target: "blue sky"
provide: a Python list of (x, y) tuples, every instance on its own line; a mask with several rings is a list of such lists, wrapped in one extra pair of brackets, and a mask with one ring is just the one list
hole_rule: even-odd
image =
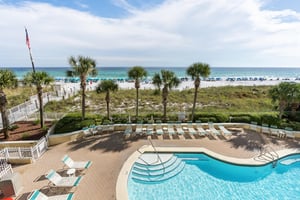
[(68, 66), (67, 60), (70, 56), (83, 55), (95, 58), (99, 66), (132, 66), (136, 65), (149, 66), (188, 66), (194, 62), (208, 62), (211, 66), (256, 67), (300, 67), (300, 0), (156, 0), (42, 0), (38, 1), (0, 0), (0, 23), (1, 33), (0, 66), (7, 67), (23, 66), (30, 67), (30, 62), (25, 41), (24, 25), (28, 29), (33, 56), (36, 66)]

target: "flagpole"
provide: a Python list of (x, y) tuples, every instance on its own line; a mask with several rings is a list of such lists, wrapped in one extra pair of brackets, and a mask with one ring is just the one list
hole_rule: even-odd
[(30, 44), (28, 33), (26, 27), (25, 28), (26, 38), (26, 42), (29, 52), (31, 62), (32, 66), (33, 73), (35, 73), (35, 68), (32, 56)]

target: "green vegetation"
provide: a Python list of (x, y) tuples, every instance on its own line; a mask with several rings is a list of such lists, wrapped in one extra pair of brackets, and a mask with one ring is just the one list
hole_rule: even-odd
[(84, 120), (85, 116), (85, 107), (86, 103), (85, 99), (86, 95), (86, 86), (87, 82), (86, 81), (88, 76), (96, 76), (97, 74), (96, 65), (96, 61), (88, 57), (80, 56), (77, 57), (77, 60), (75, 57), (71, 56), (69, 59), (69, 64), (71, 65), (72, 69), (66, 72), (68, 77), (79, 76), (80, 78), (81, 96), (81, 100), (82, 120)]
[(31, 86), (33, 85), (36, 87), (37, 91), (37, 95), (39, 103), (40, 122), (40, 125), (42, 129), (44, 126), (44, 119), (43, 115), (44, 115), (43, 97), (43, 88), (50, 85), (53, 81), (54, 83), (54, 78), (52, 77), (47, 73), (43, 71), (38, 71), (34, 72), (28, 72), (24, 77), (24, 84), (27, 85)]
[[(295, 130), (300, 130), (300, 123), (287, 120), (288, 119), (280, 120), (278, 117), (278, 112), (273, 110), (275, 106), (269, 96), (269, 90), (274, 87), (268, 86), (255, 86), (247, 87), (243, 86), (233, 87), (225, 86), (227, 87), (221, 87), (203, 88), (199, 91), (198, 100), (194, 117), (195, 120), (219, 122), (240, 122), (249, 123), (254, 121), (260, 124), (264, 123), (269, 124), (276, 125), (280, 127), (291, 127)], [(154, 95), (154, 90), (140, 90), (140, 113), (138, 118), (135, 117), (135, 102), (134, 98), (136, 94), (136, 89), (131, 90), (119, 90), (111, 94), (111, 116), (114, 123), (127, 123), (130, 115), (132, 122), (142, 121), (146, 124), (152, 120), (159, 120), (163, 119), (161, 95)], [(92, 114), (83, 121), (80, 120), (79, 114), (75, 114), (75, 119), (72, 118), (73, 114), (59, 121), (56, 130), (60, 130), (57, 133), (79, 130), (94, 124), (111, 123), (106, 116), (106, 106), (104, 101), (105, 97), (105, 93), (98, 94), (94, 91), (87, 93), (87, 100), (89, 104), (87, 111)], [(191, 120), (192, 106), (193, 97), (194, 89), (180, 91), (169, 91), (168, 100), (168, 110), (167, 120), (172, 121), (177, 121), (178, 117), (178, 112), (185, 111), (187, 116), (187, 120)], [(80, 112), (80, 100), (78, 96), (71, 99), (62, 101), (64, 109)], [(57, 103), (48, 104), (46, 107), (47, 110), (55, 111)], [(57, 112), (62, 112), (58, 108)], [(70, 121), (70, 124), (64, 121)], [(77, 106), (77, 110), (73, 108)]]
[(9, 126), (9, 122), (7, 110), (7, 100), (6, 95), (4, 91), (5, 88), (9, 89), (17, 87), (17, 83), (18, 84), (16, 76), (12, 71), (8, 70), (0, 70), (0, 107), (2, 122), (3, 127), (4, 137), (7, 138), (9, 137), (8, 130)]

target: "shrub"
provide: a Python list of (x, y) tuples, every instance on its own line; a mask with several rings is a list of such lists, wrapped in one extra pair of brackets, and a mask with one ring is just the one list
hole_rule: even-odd
[(13, 124), (9, 126), (8, 129), (8, 130), (13, 131), (17, 129), (18, 127), (19, 129), (19, 126), (15, 124)]

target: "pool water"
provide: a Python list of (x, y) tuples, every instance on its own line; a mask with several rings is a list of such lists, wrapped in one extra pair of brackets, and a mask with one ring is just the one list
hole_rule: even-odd
[[(235, 165), (219, 161), (204, 154), (175, 154), (177, 157), (182, 158), (185, 163), (184, 169), (176, 176), (165, 181), (148, 183), (133, 180), (129, 175), (128, 184), (129, 200), (194, 200), (241, 199), (245, 200), (260, 199), (300, 199), (300, 154), (289, 156), (279, 160), (275, 168), (270, 164), (256, 167)], [(288, 165), (280, 164), (285, 160), (296, 160)]]

